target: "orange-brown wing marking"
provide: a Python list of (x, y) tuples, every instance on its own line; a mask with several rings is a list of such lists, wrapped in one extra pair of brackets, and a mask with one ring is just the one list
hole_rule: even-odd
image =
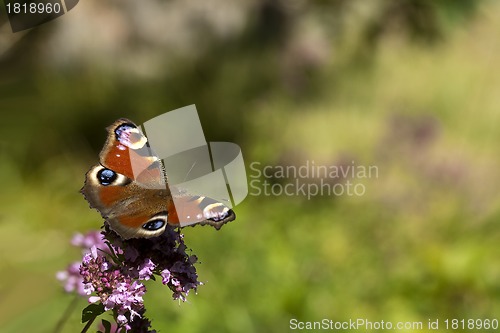
[(129, 120), (123, 118), (116, 121), (107, 128), (108, 136), (105, 144), (100, 154), (101, 164), (106, 167), (131, 179), (136, 179), (136, 176), (148, 168), (151, 164), (157, 160), (154, 154), (147, 145), (147, 138), (142, 134), (137, 126)]
[(151, 216), (141, 215), (123, 215), (119, 217), (118, 218), (119, 222), (124, 225), (130, 227), (136, 228), (140, 228), (150, 217)]
[(174, 226), (178, 226), (180, 225), (178, 215), (174, 204), (172, 200), (169, 200), (167, 205), (168, 215), (168, 223)]
[(122, 200), (127, 198), (128, 193), (124, 191), (122, 187), (116, 186), (105, 186), (107, 187), (102, 186), (100, 189), (99, 194), (99, 198), (102, 204), (107, 207), (111, 207), (116, 203), (121, 201)]

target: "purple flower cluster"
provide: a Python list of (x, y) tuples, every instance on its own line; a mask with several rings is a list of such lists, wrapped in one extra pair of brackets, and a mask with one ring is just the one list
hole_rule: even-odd
[(64, 288), (66, 292), (70, 293), (76, 291), (80, 295), (85, 295), (83, 283), (83, 279), (80, 274), (80, 268), (81, 262), (75, 262), (67, 266), (66, 271), (61, 271), (57, 272), (56, 277), (60, 281), (64, 282)]
[[(76, 292), (80, 295), (85, 296), (86, 294), (84, 289), (83, 278), (80, 274), (81, 261), (77, 261), (70, 264), (65, 271), (61, 271), (57, 272), (56, 277), (59, 281), (64, 282), (64, 288), (67, 293)], [(104, 241), (103, 236), (100, 231), (91, 231), (84, 235), (79, 233), (74, 235), (71, 241), (71, 244), (82, 249), (82, 254), (88, 253), (93, 246), (100, 249), (106, 249), (107, 247)]]
[(168, 226), (163, 234), (157, 237), (149, 239), (135, 239), (123, 240), (105, 225), (105, 230), (100, 233), (92, 232), (85, 235), (78, 235), (73, 238), (72, 244), (87, 249), (83, 257), (82, 263), (73, 263), (66, 271), (57, 273), (58, 279), (65, 282), (65, 291), (89, 296), (89, 302), (101, 306), (101, 311), (96, 313), (93, 318), (105, 311), (112, 311), (116, 323), (121, 332), (156, 332), (150, 329), (150, 321), (144, 317), (145, 310), (143, 296), (147, 292), (143, 282), (154, 278), (155, 275), (161, 278), (162, 283), (171, 289), (173, 298), (185, 301), (187, 296), (191, 290), (195, 290), (200, 284), (194, 265), (197, 261), (196, 256), (187, 254), (182, 235)]
[(133, 321), (135, 316), (141, 318), (144, 311), (144, 306), (142, 297), (146, 290), (145, 286), (121, 272), (121, 270), (111, 263), (108, 259), (106, 255), (99, 255), (96, 247), (93, 246), (90, 253), (85, 254), (80, 269), (80, 273), (83, 278), (85, 294), (90, 295), (94, 292), (98, 295), (89, 297), (89, 302), (103, 304), (105, 311), (112, 310), (115, 318), (120, 327), (124, 327), (126, 331), (130, 330), (129, 322)]
[(194, 265), (197, 261), (197, 257), (186, 253), (187, 248), (184, 243), (182, 234), (176, 232), (174, 228), (167, 226), (165, 232), (160, 236), (148, 239), (142, 238), (123, 240), (115, 233), (107, 228), (103, 233), (108, 241), (109, 240), (112, 247), (121, 249), (123, 252), (123, 261), (126, 265), (129, 275), (140, 280), (143, 274), (146, 280), (150, 278), (149, 271), (157, 275), (161, 276), (163, 284), (168, 286), (173, 292), (172, 296), (174, 300), (179, 299), (185, 301), (187, 296), (191, 290), (196, 290), (202, 283), (197, 280), (198, 278)]

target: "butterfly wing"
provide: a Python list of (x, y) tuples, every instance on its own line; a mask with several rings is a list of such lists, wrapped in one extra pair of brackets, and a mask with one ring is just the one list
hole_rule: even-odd
[(183, 227), (185, 226), (198, 224), (203, 225), (210, 225), (218, 230), (226, 223), (234, 220), (236, 218), (234, 211), (222, 203), (206, 196), (193, 195), (184, 193), (184, 195), (174, 187), (172, 187), (173, 199), (177, 218), (176, 223)]
[(100, 154), (100, 164), (94, 166), (86, 173), (86, 180), (82, 192), (91, 207), (97, 209), (113, 230), (120, 234), (124, 239), (139, 237), (153, 237), (163, 233), (167, 222), (169, 210), (173, 210), (173, 204), (164, 173), (161, 162), (157, 156), (153, 153), (147, 143), (147, 139), (133, 122), (127, 119), (119, 119), (107, 128), (108, 136), (105, 144)]

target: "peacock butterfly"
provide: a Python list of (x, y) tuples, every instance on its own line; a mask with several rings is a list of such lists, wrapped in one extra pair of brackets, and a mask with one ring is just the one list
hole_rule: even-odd
[[(147, 138), (133, 122), (127, 119), (120, 118), (107, 128), (108, 136), (100, 155), (100, 163), (92, 167), (86, 174), (85, 183), (81, 191), (91, 208), (97, 209), (110, 227), (124, 239), (137, 238), (148, 238), (158, 236), (163, 233), (167, 224), (177, 227), (182, 227), (188, 225), (211, 225), (218, 230), (222, 225), (235, 219), (235, 212), (222, 203), (210, 198), (199, 195), (188, 194), (169, 186), (166, 173), (161, 160), (150, 147)], [(181, 222), (179, 216), (184, 216)]]

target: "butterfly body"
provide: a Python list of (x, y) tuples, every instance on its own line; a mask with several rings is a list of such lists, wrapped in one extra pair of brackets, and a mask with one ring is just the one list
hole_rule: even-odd
[[(178, 227), (198, 224), (202, 225), (209, 224), (218, 229), (224, 224), (235, 219), (235, 213), (225, 205), (213, 199), (197, 195), (191, 195), (169, 186), (167, 176), (161, 160), (154, 152), (149, 145), (146, 137), (132, 121), (123, 118), (117, 120), (107, 128), (108, 136), (100, 155), (100, 163), (94, 166), (87, 172), (85, 183), (81, 191), (91, 207), (97, 209), (112, 229), (125, 239), (143, 237), (148, 238), (158, 236), (163, 233), (167, 224)], [(183, 215), (182, 222), (178, 217)]]

